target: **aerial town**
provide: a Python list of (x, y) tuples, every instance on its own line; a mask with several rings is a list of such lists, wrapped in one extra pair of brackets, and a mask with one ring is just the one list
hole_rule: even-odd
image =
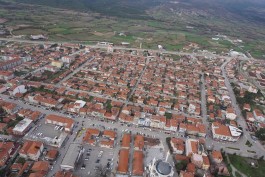
[(72, 43), (25, 42), (9, 41), (2, 40), (0, 51), (0, 176), (15, 177), (176, 177), (192, 177), (245, 176), (233, 164), (233, 158), (250, 158), (249, 165), (256, 169), (259, 163), (263, 163), (265, 151), (265, 61), (254, 59), (233, 51), (223, 55), (219, 55), (206, 51), (198, 51), (193, 53), (175, 52), (168, 52), (157, 50), (130, 49), (125, 47), (116, 47), (106, 43), (92, 46)]

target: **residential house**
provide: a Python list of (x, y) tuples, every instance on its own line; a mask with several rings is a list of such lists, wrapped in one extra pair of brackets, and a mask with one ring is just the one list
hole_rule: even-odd
[(171, 146), (173, 150), (173, 153), (179, 154), (183, 154), (185, 149), (184, 141), (182, 139), (178, 138), (176, 138), (172, 137), (170, 141)]
[(212, 159), (215, 163), (220, 164), (223, 160), (222, 153), (219, 151), (213, 150), (211, 155), (212, 157)]
[(228, 107), (230, 108), (227, 108), (226, 113), (226, 118), (230, 120), (235, 120), (237, 116), (234, 109), (232, 107)]
[(239, 129), (233, 126), (229, 126), (223, 125), (222, 124), (218, 122), (214, 122), (213, 124), (212, 122), (212, 130), (213, 138), (219, 140), (230, 141), (234, 142), (238, 140), (242, 133), (242, 130)]
[(265, 122), (265, 117), (263, 113), (258, 109), (254, 109), (253, 114), (254, 114), (254, 118), (258, 121), (261, 122)]
[(0, 142), (0, 168), (1, 168), (6, 165), (6, 163), (9, 159), (11, 155), (12, 151), (14, 147), (14, 143), (12, 142)]
[(42, 152), (44, 147), (42, 142), (36, 141), (25, 141), (23, 147), (20, 149), (19, 154), (22, 157), (28, 159), (34, 160), (34, 161), (38, 160)]

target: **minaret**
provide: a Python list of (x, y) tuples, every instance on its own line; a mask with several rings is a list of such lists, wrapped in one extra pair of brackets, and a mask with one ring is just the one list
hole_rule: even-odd
[(107, 50), (108, 53), (113, 53), (113, 46), (109, 44)]
[(170, 154), (168, 150), (167, 154), (165, 162), (166, 160), (166, 163)]
[(155, 156), (152, 162), (151, 171), (152, 172), (153, 171), (155, 160)]

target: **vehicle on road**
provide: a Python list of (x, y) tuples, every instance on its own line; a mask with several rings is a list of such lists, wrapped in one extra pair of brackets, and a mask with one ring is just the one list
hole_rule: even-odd
[(85, 169), (86, 167), (86, 165), (84, 163), (81, 167), (81, 169)]

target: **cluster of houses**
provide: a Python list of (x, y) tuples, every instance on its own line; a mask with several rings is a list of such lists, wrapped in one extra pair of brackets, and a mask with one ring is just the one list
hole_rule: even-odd
[[(213, 173), (214, 174), (222, 175), (226, 176), (230, 176), (230, 175), (225, 163), (223, 161), (223, 157), (221, 152), (219, 151), (215, 151), (215, 150), (209, 153), (208, 152), (205, 148), (204, 140), (200, 139), (201, 140), (195, 139), (188, 139), (184, 140), (179, 138), (171, 138), (170, 143), (171, 148), (172, 152), (174, 155), (174, 160), (180, 172), (179, 176), (182, 177), (193, 177), (199, 174), (204, 175), (208, 177), (211, 177)], [(178, 165), (182, 163), (182, 166)]]
[[(23, 136), (29, 132), (34, 126), (36, 129), (35, 123), (45, 116), (38, 111), (34, 111), (27, 109), (21, 109), (15, 104), (3, 101), (0, 102), (2, 114), (4, 118), (1, 121), (1, 132), (5, 131), (9, 134), (14, 136), (10, 140), (2, 139), (1, 138), (2, 142), (0, 142), (0, 169), (6, 168), (8, 165), (10, 174), (11, 175), (22, 176), (27, 175), (31, 177), (42, 177), (46, 176), (51, 168), (50, 162), (55, 161), (59, 153), (57, 149), (50, 148), (47, 150), (43, 147), (46, 145), (45, 141), (33, 140), (29, 140), (26, 138), (22, 143), (14, 142), (15, 138), (19, 138)], [(54, 126), (59, 126), (64, 127), (64, 131), (69, 133), (73, 130), (74, 126), (74, 120), (69, 118), (55, 115), (46, 115), (44, 123)], [(59, 171), (57, 176), (62, 176), (67, 175), (65, 172)], [(13, 124), (12, 121), (17, 122)], [(15, 162), (10, 165), (11, 162)]]
[(242, 134), (242, 130), (238, 126), (236, 121), (237, 115), (235, 109), (232, 107), (230, 94), (225, 84), (225, 79), (222, 74), (221, 67), (221, 63), (217, 63), (213, 68), (208, 62), (205, 73), (205, 77), (206, 99), (208, 121), (211, 122), (211, 130), (213, 139), (217, 140), (228, 141), (236, 141), (240, 138)]
[(200, 89), (199, 87), (201, 67), (202, 64), (200, 63), (189, 61), (184, 58), (177, 61), (167, 60), (163, 60), (157, 57), (152, 57), (150, 60), (141, 80), (138, 85), (131, 99), (135, 103), (147, 105), (151, 107), (159, 107), (160, 109), (161, 115), (164, 115), (167, 109), (184, 112), (197, 116), (201, 115), (200, 114)]
[(8, 102), (1, 100), (0, 103), (0, 108), (1, 106), (3, 112), (1, 114), (2, 118), (1, 119), (1, 132), (6, 132), (4, 133), (18, 136), (22, 136), (32, 127), (33, 127), (38, 120), (43, 117), (43, 114), (38, 111), (34, 111), (27, 109), (21, 109), (20, 107), (13, 103)]
[[(243, 61), (237, 58), (235, 58), (229, 62), (226, 68), (226, 72), (227, 72), (230, 79), (234, 81), (236, 89), (238, 89), (238, 97), (244, 98), (247, 92), (249, 96), (250, 94), (255, 95), (255, 99), (251, 100), (246, 100), (250, 103), (239, 103), (241, 108), (245, 113), (244, 115), (247, 122), (249, 132), (254, 132), (261, 128), (265, 128), (265, 112), (260, 108), (256, 105), (263, 105), (265, 102), (265, 97), (259, 92), (258, 94), (259, 88), (264, 90), (265, 82), (265, 78), (264, 61), (260, 60), (255, 60)], [(259, 86), (257, 87), (250, 82), (249, 83), (249, 79), (256, 82)]]
[(242, 69), (247, 75), (249, 77), (253, 79), (258, 83), (260, 87), (264, 89), (265, 87), (265, 71), (264, 66), (265, 64), (263, 60), (249, 60), (243, 64)]
[(135, 86), (136, 82), (139, 77), (142, 70), (145, 64), (145, 59), (144, 57), (121, 55), (114, 54), (111, 56), (102, 56), (96, 52), (95, 57), (93, 61), (89, 63), (77, 73), (75, 74), (73, 78), (68, 80), (63, 83), (63, 85), (74, 89), (78, 88), (78, 89), (91, 92), (96, 94), (103, 95), (106, 97), (110, 97), (115, 98), (121, 100), (126, 100), (130, 91), (130, 87)]
[(43, 45), (23, 44), (23, 45), (16, 43), (8, 43), (5, 47), (1, 49), (0, 54), (1, 52), (0, 65), (0, 70), (17, 71), (26, 73), (31, 71), (37, 69), (41, 68), (50, 63), (54, 62), (61, 60), (62, 62), (66, 62), (69, 60), (65, 60), (61, 58), (75, 52), (81, 48), (77, 45), (68, 44), (60, 45)]
[[(25, 175), (29, 175), (31, 177), (45, 177), (50, 169), (50, 162), (55, 160), (56, 159), (58, 155), (58, 151), (54, 149), (52, 149), (48, 151), (44, 151), (44, 145), (42, 142), (36, 141), (25, 141), (21, 147), (18, 143), (10, 142), (1, 142), (0, 145), (1, 151), (0, 155), (1, 161), (0, 167), (3, 168), (1, 167), (7, 166), (11, 159), (15, 162), (9, 166), (11, 175), (21, 176)], [(43, 155), (45, 160), (40, 160), (40, 155)], [(19, 156), (16, 158), (17, 154)]]
[(101, 147), (113, 149), (115, 147), (116, 141), (115, 142), (117, 134), (114, 130), (105, 130), (101, 132), (99, 129), (93, 128), (88, 128), (85, 133), (84, 137), (83, 138), (83, 142), (84, 144), (88, 144), (93, 146), (97, 146), (97, 145)]

